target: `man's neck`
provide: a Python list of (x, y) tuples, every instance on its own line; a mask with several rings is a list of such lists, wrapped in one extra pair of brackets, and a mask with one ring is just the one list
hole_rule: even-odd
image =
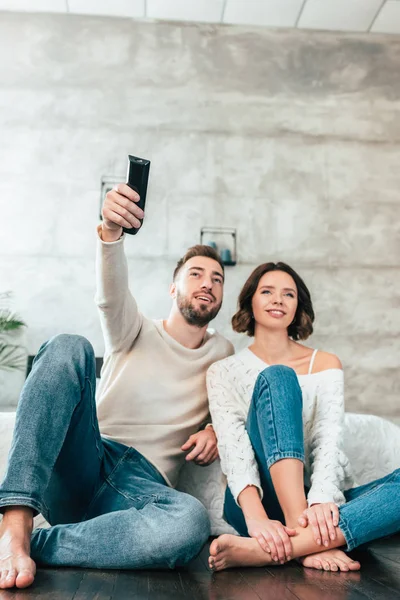
[(168, 318), (169, 319), (163, 321), (163, 325), (166, 332), (174, 339), (183, 346), (190, 349), (195, 349), (200, 347), (203, 343), (207, 329), (207, 325), (202, 328), (188, 324), (187, 322), (179, 311), (172, 309)]
[(258, 328), (255, 333), (254, 343), (250, 347), (256, 355), (263, 359), (268, 364), (279, 364), (285, 362), (290, 359), (293, 348), (293, 342), (284, 331), (274, 331)]

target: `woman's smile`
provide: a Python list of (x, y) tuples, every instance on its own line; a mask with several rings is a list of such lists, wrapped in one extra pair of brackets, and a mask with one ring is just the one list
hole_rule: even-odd
[(281, 318), (285, 317), (286, 313), (284, 311), (277, 309), (267, 309), (266, 312), (268, 312), (270, 316), (271, 316), (274, 318)]

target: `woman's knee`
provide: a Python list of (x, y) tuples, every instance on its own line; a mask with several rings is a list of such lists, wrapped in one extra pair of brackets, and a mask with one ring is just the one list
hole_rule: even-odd
[(268, 386), (270, 388), (278, 388), (287, 387), (288, 384), (296, 387), (299, 387), (297, 376), (295, 371), (290, 367), (283, 365), (273, 365), (266, 368), (262, 371), (259, 374), (256, 381), (255, 388)]
[(260, 377), (269, 382), (285, 379), (290, 380), (295, 380), (297, 383), (297, 376), (295, 371), (290, 367), (283, 365), (272, 365), (268, 367), (261, 371), (258, 377)]
[(253, 396), (256, 402), (262, 398), (267, 398), (269, 402), (275, 403), (282, 401), (285, 405), (289, 402), (298, 402), (302, 403), (302, 397), (301, 390), (296, 373), (293, 369), (284, 365), (272, 365), (259, 373), (255, 384)]

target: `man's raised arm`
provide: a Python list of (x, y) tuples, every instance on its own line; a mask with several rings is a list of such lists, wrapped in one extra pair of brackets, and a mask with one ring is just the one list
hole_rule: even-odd
[(103, 221), (98, 228), (98, 242), (96, 264), (96, 291), (95, 300), (100, 312), (100, 318), (105, 344), (105, 355), (126, 349), (133, 343), (139, 332), (142, 325), (142, 318), (128, 285), (128, 271), (127, 262), (123, 247), (124, 240), (123, 227), (132, 228), (140, 227), (141, 223), (139, 219), (143, 218), (143, 212), (137, 205), (139, 195), (125, 184), (119, 184), (106, 195), (102, 211)]

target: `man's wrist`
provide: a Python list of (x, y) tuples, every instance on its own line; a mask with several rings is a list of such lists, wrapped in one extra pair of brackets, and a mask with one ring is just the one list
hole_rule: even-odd
[(117, 230), (113, 230), (106, 228), (103, 223), (100, 229), (100, 236), (103, 242), (109, 242), (107, 243), (118, 241), (121, 237), (123, 233), (123, 229)]

